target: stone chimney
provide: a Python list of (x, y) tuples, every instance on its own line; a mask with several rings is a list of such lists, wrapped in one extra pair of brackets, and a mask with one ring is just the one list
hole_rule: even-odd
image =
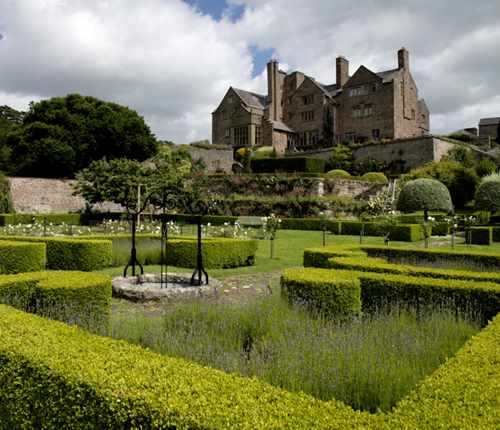
[(278, 96), (279, 86), (278, 76), (279, 70), (279, 64), (277, 60), (273, 59), (267, 63), (268, 92), (269, 110), (269, 119), (274, 120), (278, 120), (278, 114), (280, 106), (280, 101)]
[(402, 47), (398, 52), (398, 67), (399, 69), (403, 69), (407, 71), (409, 71), (410, 66), (409, 61), (409, 51), (404, 47)]
[(349, 64), (348, 60), (344, 57), (339, 55), (336, 59), (336, 83), (338, 87), (338, 88), (342, 88), (345, 84), (349, 78)]

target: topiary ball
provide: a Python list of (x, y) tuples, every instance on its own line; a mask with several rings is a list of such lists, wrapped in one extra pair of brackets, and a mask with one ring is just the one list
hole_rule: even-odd
[(477, 210), (481, 210), (493, 212), (500, 210), (500, 174), (496, 173), (487, 176), (483, 178), (479, 186), (476, 191), (475, 196), (475, 206)]
[(346, 171), (341, 169), (333, 169), (335, 170), (331, 170), (325, 174), (329, 178), (351, 178), (351, 174)]
[(432, 211), (438, 211), (451, 212), (453, 208), (451, 197), (448, 188), (442, 183), (433, 179), (422, 178), (407, 182), (403, 187), (399, 195), (397, 203), (397, 209), (402, 212), (408, 213), (425, 210)]
[(384, 184), (388, 184), (388, 179), (383, 172), (369, 172), (361, 176), (361, 179), (365, 181), (382, 183)]

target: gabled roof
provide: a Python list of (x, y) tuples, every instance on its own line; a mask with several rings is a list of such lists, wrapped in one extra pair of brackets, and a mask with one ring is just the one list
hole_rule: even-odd
[(391, 81), (396, 77), (398, 76), (401, 69), (391, 69), (393, 70), (389, 70), (376, 73), (379, 77), (383, 79), (383, 83), (386, 83)]
[(232, 87), (235, 93), (249, 106), (256, 107), (261, 109), (265, 109), (267, 102), (267, 96), (263, 95)]
[(479, 125), (481, 126), (482, 125), (486, 126), (487, 125), (496, 125), (500, 124), (500, 117), (493, 117), (491, 118), (484, 118), (480, 119)]
[(293, 133), (294, 131), (289, 127), (287, 125), (280, 121), (270, 120), (268, 120), (271, 124), (274, 130), (278, 130), (282, 131), (289, 132)]

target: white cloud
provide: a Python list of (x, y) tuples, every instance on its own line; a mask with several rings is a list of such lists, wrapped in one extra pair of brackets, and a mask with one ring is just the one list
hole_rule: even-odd
[(410, 49), (412, 67), (421, 95), (427, 99), (431, 112), (434, 131), (441, 132), (476, 124), (479, 117), (500, 115), (500, 82), (496, 76), (500, 67), (500, 56), (496, 53), (500, 42), (500, 2), (493, 0), (476, 0), (473, 6), (466, 0), (387, 0), (382, 1), (319, 0), (231, 0), (227, 3), (246, 6), (241, 21), (233, 23), (226, 13), (218, 22), (180, 0), (0, 0), (0, 33), (6, 36), (0, 42), (0, 103), (24, 109), (30, 100), (77, 92), (125, 104), (143, 114), (159, 137), (180, 142), (211, 137), (211, 114), (230, 85), (262, 92), (266, 91), (265, 72), (253, 79), (250, 46), (274, 50), (283, 67), (301, 70), (326, 83), (334, 82), (334, 58), (341, 53), (350, 59), (352, 73), (361, 63), (377, 71), (396, 67), (396, 50), (403, 45)]

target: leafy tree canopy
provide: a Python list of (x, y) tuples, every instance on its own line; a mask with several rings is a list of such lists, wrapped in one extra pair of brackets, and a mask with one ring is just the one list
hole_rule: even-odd
[(456, 161), (446, 160), (438, 162), (433, 162), (421, 167), (415, 169), (403, 176), (403, 182), (410, 180), (421, 178), (426, 178), (435, 179), (445, 184), (449, 190), (455, 207), (459, 209), (463, 208), (466, 204), (474, 198), (474, 195), (479, 179), (474, 169), (466, 167), (462, 164)]
[(184, 150), (164, 150), (151, 160), (143, 163), (133, 160), (125, 159), (99, 160), (92, 162), (89, 166), (78, 173), (74, 193), (80, 195), (90, 204), (100, 203), (110, 201), (121, 205), (132, 215), (140, 213), (151, 207), (165, 207), (169, 210), (180, 210), (194, 212), (193, 202), (201, 200), (197, 184), (199, 173), (195, 171), (189, 153)]
[(90, 165), (92, 161), (102, 159), (128, 158), (135, 160), (146, 160), (157, 153), (157, 141), (142, 117), (129, 108), (92, 97), (71, 94), (64, 97), (57, 97), (32, 104), (16, 131), (7, 135), (7, 144), (11, 151), (11, 158), (14, 163), (13, 174), (49, 177), (72, 177), (78, 171)]

